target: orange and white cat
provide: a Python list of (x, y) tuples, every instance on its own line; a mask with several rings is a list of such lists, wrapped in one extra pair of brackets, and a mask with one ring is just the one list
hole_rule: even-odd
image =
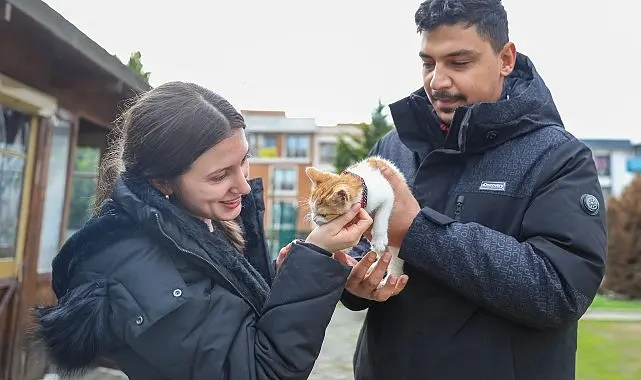
[(403, 275), (403, 261), (398, 256), (399, 247), (388, 247), (388, 231), (389, 221), (394, 204), (395, 195), (392, 187), (385, 177), (380, 173), (380, 168), (385, 166), (395, 171), (404, 178), (398, 169), (390, 162), (380, 157), (374, 156), (365, 159), (349, 167), (342, 173), (338, 174), (307, 167), (306, 173), (312, 183), (312, 187), (309, 202), (312, 220), (320, 226), (347, 212), (352, 205), (359, 203), (373, 218), (371, 233), (372, 237), (370, 242), (372, 251), (380, 258), (386, 249), (391, 253), (392, 259), (387, 273), (397, 276)]

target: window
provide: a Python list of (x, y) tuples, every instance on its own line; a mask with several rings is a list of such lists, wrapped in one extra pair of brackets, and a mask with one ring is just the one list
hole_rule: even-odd
[(333, 164), (334, 160), (336, 156), (336, 143), (332, 142), (321, 142), (319, 145), (319, 162), (322, 164)]
[(273, 203), (272, 214), (272, 228), (277, 230), (288, 229), (292, 230), (295, 229), (296, 223), (296, 210), (294, 206), (291, 202), (278, 201)]
[(289, 135), (286, 139), (286, 158), (309, 158), (309, 140), (310, 140), (308, 135)]
[(71, 123), (65, 120), (59, 119), (55, 115), (52, 119), (53, 136), (51, 142), (51, 147), (43, 216), (38, 267), (38, 273), (45, 273), (51, 271), (51, 263), (59, 248), (65, 195), (70, 144)]
[(98, 170), (101, 151), (99, 147), (91, 146), (80, 146), (76, 149), (74, 169), (71, 180), (70, 206), (67, 226), (66, 237), (69, 237), (82, 228), (91, 215), (91, 207), (96, 188)]
[(598, 175), (603, 176), (609, 176), (610, 174), (610, 156), (608, 155), (594, 155), (593, 157), (597, 170)]
[(261, 134), (249, 133), (247, 137), (250, 149), (250, 154), (255, 157), (262, 158), (273, 158), (278, 156), (276, 139), (276, 135), (265, 134)]
[(296, 192), (296, 171), (291, 168), (273, 168), (273, 180), (272, 184), (273, 186), (274, 192)]
[(296, 204), (290, 201), (273, 201), (271, 209), (271, 226), (269, 229), (269, 235), (268, 244), (270, 253), (272, 258), (276, 258), (280, 249), (296, 238), (296, 225), (297, 213)]
[(19, 221), (23, 194), (23, 185), (27, 161), (31, 117), (11, 109), (0, 106), (0, 259), (15, 258), (17, 246)]

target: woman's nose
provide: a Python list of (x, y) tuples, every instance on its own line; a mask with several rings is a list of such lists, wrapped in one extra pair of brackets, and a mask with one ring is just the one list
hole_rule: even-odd
[(237, 192), (244, 195), (250, 193), (251, 189), (246, 177), (242, 174), (237, 181), (237, 183), (235, 187)]

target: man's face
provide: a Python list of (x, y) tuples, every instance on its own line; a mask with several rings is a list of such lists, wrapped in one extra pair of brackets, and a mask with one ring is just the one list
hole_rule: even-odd
[(507, 43), (500, 53), (496, 53), (489, 42), (479, 35), (475, 26), (466, 27), (463, 23), (450, 26), (444, 25), (430, 31), (423, 31), (420, 55), (423, 62), (423, 77), (425, 90), (439, 118), (446, 124), (450, 124), (456, 108), (463, 105), (481, 102), (493, 102), (499, 99), (502, 91), (503, 83), (503, 78), (511, 73), (516, 59), (516, 53), (513, 43)]

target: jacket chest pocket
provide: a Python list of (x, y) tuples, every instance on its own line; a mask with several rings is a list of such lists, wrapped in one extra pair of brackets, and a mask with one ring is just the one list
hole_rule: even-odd
[(478, 192), (461, 192), (450, 197), (449, 216), (460, 222), (465, 223), (474, 222), (503, 233), (517, 237), (520, 232), (521, 224), (528, 200), (527, 198), (522, 198), (501, 194)]

